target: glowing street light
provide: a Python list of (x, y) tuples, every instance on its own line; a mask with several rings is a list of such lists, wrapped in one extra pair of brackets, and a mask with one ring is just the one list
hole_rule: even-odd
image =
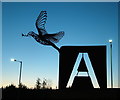
[(11, 61), (15, 61), (15, 59), (11, 59)]
[(110, 46), (110, 54), (111, 66), (111, 88), (113, 88), (113, 78), (112, 65), (112, 40), (109, 40)]
[(109, 40), (110, 43), (112, 43), (112, 40)]
[(15, 59), (11, 59), (11, 61), (15, 61), (20, 63), (20, 68), (19, 81), (19, 87), (21, 84), (21, 77), (22, 65), (22, 61), (17, 60)]

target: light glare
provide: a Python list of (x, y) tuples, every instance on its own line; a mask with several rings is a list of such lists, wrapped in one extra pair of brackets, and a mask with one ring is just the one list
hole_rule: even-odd
[(110, 43), (112, 43), (112, 40), (109, 40)]
[(15, 59), (11, 59), (11, 61), (15, 61)]

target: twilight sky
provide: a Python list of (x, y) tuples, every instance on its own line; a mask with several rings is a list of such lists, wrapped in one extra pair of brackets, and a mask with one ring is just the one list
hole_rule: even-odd
[(57, 51), (53, 48), (49, 46), (45, 46), (37, 43), (33, 38), (26, 38), (21, 36), (22, 33), (28, 33), (29, 31), (33, 31), (37, 34), (37, 30), (35, 26), (35, 22), (41, 10), (46, 10), (48, 14), (48, 19), (46, 25), (46, 29), (48, 33), (52, 33), (60, 31), (64, 31), (65, 35), (60, 41), (57, 45), (58, 47), (65, 46), (98, 45), (107, 45), (107, 84), (110, 88), (110, 65), (109, 44), (108, 40), (111, 39), (113, 40), (113, 65), (114, 83), (114, 87), (118, 87), (118, 7), (117, 2), (96, 3), (92, 2), (90, 3), (86, 2), (86, 3), (81, 2), (77, 3), (63, 2), (59, 3), (49, 2), (44, 3), (42, 2), (31, 3), (29, 2), (25, 3), (25, 2), (18, 3), (10, 2), (12, 3), (3, 2), (2, 5), (2, 57), (3, 65), (2, 63), (3, 77), (3, 87), (12, 83), (16, 85), (18, 84), (19, 67), (19, 63), (10, 61), (11, 58), (14, 58), (18, 60), (22, 60), (23, 62), (22, 79), (22, 83), (30, 87), (34, 87), (36, 80), (38, 77), (42, 79), (44, 78), (48, 79), (52, 81), (52, 86), (55, 87), (58, 85), (59, 59), (59, 55)]

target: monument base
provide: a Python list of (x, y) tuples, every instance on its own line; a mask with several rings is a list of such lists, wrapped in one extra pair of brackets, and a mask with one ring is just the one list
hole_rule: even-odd
[(71, 88), (76, 89), (93, 89), (94, 88), (91, 80), (90, 77), (80, 76), (75, 76), (73, 83)]

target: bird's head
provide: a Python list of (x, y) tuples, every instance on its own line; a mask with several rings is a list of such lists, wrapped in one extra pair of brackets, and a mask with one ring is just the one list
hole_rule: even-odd
[(22, 34), (22, 36), (27, 37), (32, 36), (32, 37), (36, 34), (32, 31), (31, 31), (27, 34)]
[(26, 35), (30, 36), (34, 36), (35, 33), (32, 31), (31, 31)]

